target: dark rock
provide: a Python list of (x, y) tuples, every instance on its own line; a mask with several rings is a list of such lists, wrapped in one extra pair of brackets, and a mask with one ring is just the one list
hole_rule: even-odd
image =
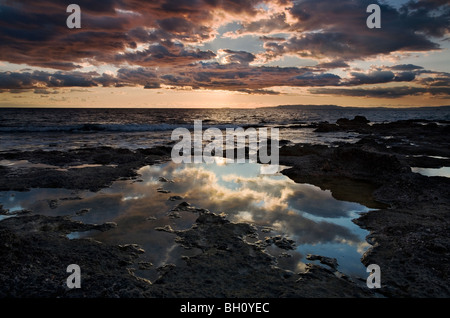
[(354, 119), (350, 120), (346, 118), (341, 118), (336, 121), (336, 124), (340, 126), (340, 127), (349, 128), (356, 126), (366, 125), (371, 121), (367, 120), (364, 116), (355, 116)]
[(184, 198), (180, 196), (176, 195), (174, 196), (170, 196), (168, 200), (170, 201), (183, 200)]
[(155, 230), (157, 231), (161, 231), (170, 233), (174, 233), (175, 232), (170, 225), (166, 225), (163, 227), (156, 227)]
[(288, 250), (290, 249), (294, 249), (295, 247), (295, 241), (290, 239), (285, 238), (287, 237), (283, 237), (280, 235), (276, 235), (278, 236), (268, 237), (265, 238), (265, 242), (268, 246), (269, 245), (273, 244), (282, 249)]
[(42, 151), (44, 150), (1, 153), (0, 160), (27, 160), (32, 163), (39, 163), (62, 167), (78, 166), (84, 164), (101, 164), (102, 166), (60, 170), (45, 168), (22, 168), (16, 169), (0, 166), (0, 191), (22, 191), (37, 187), (46, 188), (60, 188), (97, 191), (108, 186), (115, 180), (137, 177), (136, 170), (145, 165), (170, 159), (170, 152), (164, 147), (158, 147), (149, 149), (133, 151), (126, 149), (106, 147), (98, 147), (96, 148), (83, 148), (65, 151)]
[(180, 213), (175, 211), (172, 211), (168, 213), (168, 217), (172, 219), (179, 218), (181, 218)]
[(297, 182), (314, 184), (324, 189), (329, 189), (334, 197), (347, 201), (358, 202), (378, 210), (365, 213), (353, 222), (370, 231), (366, 239), (368, 243), (372, 245), (362, 258), (363, 265), (378, 264), (382, 272), (382, 288), (377, 291), (388, 297), (448, 297), (450, 294), (448, 270), (450, 244), (448, 233), (450, 226), (450, 179), (442, 177), (427, 177), (411, 172), (410, 165), (434, 167), (446, 165), (450, 156), (449, 124), (444, 122), (437, 126), (422, 120), (412, 120), (370, 125), (362, 117), (353, 120), (343, 119), (337, 122), (343, 131), (354, 131), (366, 135), (354, 144), (341, 144), (336, 147), (310, 149), (301, 145), (280, 148), (280, 163), (291, 167), (281, 171)]
[(127, 252), (134, 254), (141, 254), (146, 252), (137, 244), (126, 244), (124, 245), (118, 245), (119, 248)]
[(342, 129), (339, 125), (335, 124), (331, 124), (327, 122), (322, 122), (324, 123), (319, 123), (318, 126), (314, 131), (315, 132), (319, 132), (324, 133), (333, 132), (342, 131)]
[(84, 208), (76, 212), (76, 216), (77, 215), (79, 216), (84, 215), (90, 212), (91, 209), (89, 208)]
[(58, 206), (58, 200), (47, 200), (47, 202), (50, 208), (53, 209), (57, 208)]
[[(61, 217), (49, 217), (34, 215), (28, 215), (6, 219), (0, 222), (0, 253), (2, 257), (0, 264), (0, 297), (27, 298), (49, 298), (62, 297), (66, 298), (95, 297), (123, 297), (132, 294), (136, 297), (143, 297), (147, 292), (149, 284), (131, 274), (126, 268), (137, 258), (134, 250), (129, 250), (85, 239), (69, 240), (63, 235), (72, 231), (85, 230), (93, 226)], [(66, 269), (69, 264), (79, 264), (82, 271), (82, 289), (69, 289), (65, 283), (68, 276)]]
[(152, 268), (153, 266), (154, 265), (150, 262), (141, 261), (139, 262), (138, 263), (139, 269), (142, 270), (147, 270)]
[(338, 263), (336, 258), (334, 258), (318, 255), (312, 254), (308, 254), (306, 257), (306, 259), (311, 260), (319, 260), (320, 263), (330, 266), (333, 269), (337, 269)]

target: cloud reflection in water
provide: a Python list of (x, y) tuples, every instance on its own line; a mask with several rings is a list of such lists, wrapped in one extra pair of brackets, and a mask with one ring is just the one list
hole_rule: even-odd
[[(169, 224), (173, 229), (187, 229), (195, 222), (196, 214), (188, 212), (180, 212), (179, 215), (170, 214), (171, 209), (181, 202), (167, 200), (172, 196), (182, 196), (184, 200), (197, 207), (204, 208), (216, 213), (224, 212), (232, 222), (248, 222), (258, 226), (261, 240), (266, 236), (281, 234), (296, 241), (296, 250), (287, 252), (274, 247), (269, 248), (269, 252), (279, 256), (279, 265), (288, 269), (297, 270), (304, 265), (306, 253), (312, 253), (337, 258), (340, 265), (339, 270), (348, 274), (366, 275), (364, 266), (360, 263), (360, 256), (368, 246), (364, 239), (368, 233), (351, 222), (361, 212), (369, 211), (366, 207), (356, 203), (335, 200), (329, 191), (324, 191), (314, 185), (296, 183), (284, 175), (260, 175), (261, 165), (253, 163), (235, 164), (223, 162), (216, 164), (176, 164), (169, 162), (161, 165), (145, 166), (139, 170), (140, 176), (136, 181), (117, 181), (111, 186), (96, 193), (81, 191), (75, 193), (82, 199), (74, 200), (62, 200), (75, 195), (72, 191), (61, 189), (34, 189), (25, 193), (16, 193), (12, 202), (4, 200), (9, 195), (5, 192), (0, 199), (5, 209), (18, 204), (37, 213), (49, 215), (70, 215), (75, 219), (88, 223), (116, 222), (118, 227), (109, 231), (93, 235), (93, 239), (114, 244), (136, 243), (142, 246), (146, 252), (143, 258), (153, 263), (157, 267), (167, 262), (174, 263), (181, 262), (180, 255), (192, 255), (199, 252), (194, 250), (188, 251), (174, 244), (174, 234), (156, 231), (155, 227), (162, 227)], [(56, 207), (50, 208), (47, 201), (52, 199), (59, 201)], [(81, 215), (76, 213), (82, 209), (89, 209), (89, 212)], [(158, 188), (168, 189), (171, 193), (159, 193)], [(163, 177), (174, 182), (160, 182), (159, 177)]]

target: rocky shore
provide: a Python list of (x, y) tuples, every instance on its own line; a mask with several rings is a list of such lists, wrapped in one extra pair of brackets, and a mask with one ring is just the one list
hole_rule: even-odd
[(312, 145), (296, 145), (283, 147), (280, 152), (281, 163), (292, 167), (282, 172), (297, 182), (307, 182), (328, 190), (338, 199), (358, 202), (378, 210), (371, 211), (354, 220), (359, 226), (370, 231), (367, 240), (372, 246), (362, 258), (363, 265), (376, 264), (380, 265), (382, 276), (382, 287), (378, 291), (388, 297), (449, 297), (450, 229), (450, 179), (445, 177), (427, 177), (411, 171), (411, 167), (435, 168), (450, 165), (450, 127), (448, 122), (431, 122), (419, 120), (370, 125), (366, 118), (354, 118), (353, 120), (343, 119), (334, 124), (322, 123), (317, 125), (317, 132), (350, 131), (361, 133), (362, 138), (354, 144), (341, 144), (335, 147)]
[[(450, 166), (450, 127), (447, 122), (407, 121), (373, 125), (366, 118), (356, 117), (331, 123), (318, 123), (313, 126), (321, 134), (337, 131), (350, 131), (360, 133), (361, 139), (353, 144), (345, 143), (327, 146), (305, 144), (285, 145), (280, 149), (280, 163), (291, 167), (281, 172), (297, 182), (309, 183), (331, 191), (336, 199), (361, 203), (375, 210), (363, 214), (353, 222), (370, 231), (367, 241), (372, 245), (361, 260), (364, 265), (379, 264), (381, 271), (381, 289), (368, 289), (364, 281), (349, 277), (337, 271), (335, 261), (323, 255), (309, 255), (309, 260), (319, 259), (323, 265), (308, 264), (305, 272), (295, 273), (277, 267), (276, 259), (264, 250), (274, 244), (288, 249), (293, 243), (281, 237), (260, 238), (251, 224), (230, 222), (218, 211), (211, 211), (193, 207), (186, 203), (179, 205), (178, 213), (194, 213), (198, 217), (190, 229), (174, 230), (168, 226), (158, 229), (174, 235), (174, 241), (186, 249), (195, 249), (200, 252), (190, 257), (185, 256), (181, 265), (166, 264), (158, 269), (160, 277), (151, 282), (140, 277), (134, 273), (143, 267), (139, 262), (139, 255), (146, 252), (132, 243), (118, 246), (87, 239), (70, 240), (66, 235), (72, 232), (93, 230), (106, 231), (116, 226), (110, 223), (94, 225), (82, 223), (69, 218), (37, 215), (32, 211), (10, 212), (0, 208), (0, 214), (5, 217), (0, 223), (0, 297), (128, 297), (268, 297), (272, 298), (305, 297), (450, 297), (448, 266), (450, 259), (450, 196), (449, 177), (427, 177), (411, 171), (411, 167), (433, 167)], [(170, 147), (132, 150), (103, 147), (51, 152), (37, 151), (0, 153), (0, 160), (21, 160), (46, 166), (17, 168), (0, 166), (0, 191), (25, 191), (35, 187), (97, 190), (108, 186), (115, 180), (137, 178), (136, 170), (145, 165), (156, 164), (170, 159)], [(79, 264), (83, 270), (81, 289), (69, 289), (66, 284), (66, 267), (71, 263)]]

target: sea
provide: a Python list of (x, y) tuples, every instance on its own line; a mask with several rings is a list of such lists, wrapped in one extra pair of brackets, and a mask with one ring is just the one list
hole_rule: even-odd
[(245, 127), (280, 127), (280, 138), (295, 142), (318, 143), (331, 143), (342, 139), (347, 142), (356, 136), (347, 133), (318, 135), (311, 129), (298, 129), (298, 125), (326, 121), (333, 123), (340, 118), (353, 118), (358, 115), (363, 116), (372, 122), (387, 122), (414, 119), (439, 120), (450, 120), (450, 107), (392, 108), (351, 108), (350, 107), (326, 106), (287, 106), (246, 109), (224, 108), (219, 109), (139, 108), (0, 108), (0, 151), (23, 150), (65, 150), (83, 147), (91, 147), (106, 146), (133, 149), (150, 147), (167, 144), (171, 139), (172, 130), (181, 127), (193, 129), (195, 120), (201, 120), (203, 128), (215, 127), (219, 129)]

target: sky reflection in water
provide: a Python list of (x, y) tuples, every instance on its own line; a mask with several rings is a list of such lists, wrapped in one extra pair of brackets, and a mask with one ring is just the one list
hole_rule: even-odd
[[(186, 250), (174, 243), (174, 234), (154, 230), (168, 224), (175, 229), (187, 229), (194, 223), (197, 215), (191, 212), (180, 212), (179, 217), (172, 217), (169, 212), (182, 200), (170, 201), (169, 197), (178, 195), (195, 207), (207, 209), (216, 213), (224, 212), (231, 222), (252, 222), (259, 230), (260, 238), (280, 234), (296, 241), (296, 250), (287, 251), (272, 247), (267, 250), (278, 258), (278, 266), (295, 271), (303, 268), (308, 253), (338, 258), (340, 272), (366, 277), (365, 269), (359, 260), (368, 246), (364, 238), (368, 233), (351, 222), (359, 213), (369, 211), (366, 207), (356, 203), (335, 200), (329, 191), (324, 191), (314, 185), (296, 183), (284, 175), (260, 175), (261, 165), (253, 163), (238, 164), (217, 160), (216, 164), (176, 164), (169, 162), (161, 165), (145, 166), (139, 170), (140, 176), (136, 181), (117, 181), (110, 187), (95, 193), (87, 191), (76, 191), (61, 189), (33, 189), (28, 192), (0, 192), (0, 202), (6, 210), (31, 209), (35, 214), (56, 215), (71, 215), (73, 219), (89, 223), (117, 222), (118, 227), (104, 233), (72, 233), (71, 238), (90, 236), (97, 240), (114, 244), (138, 243), (146, 252), (142, 258), (153, 263), (155, 268), (166, 263), (181, 263), (181, 255), (193, 256), (200, 251)], [(164, 177), (174, 182), (160, 182), (159, 177)], [(145, 276), (150, 279), (154, 277), (150, 270)], [(57, 200), (56, 207), (50, 205), (50, 200)], [(162, 193), (157, 190), (162, 188), (171, 192)]]

